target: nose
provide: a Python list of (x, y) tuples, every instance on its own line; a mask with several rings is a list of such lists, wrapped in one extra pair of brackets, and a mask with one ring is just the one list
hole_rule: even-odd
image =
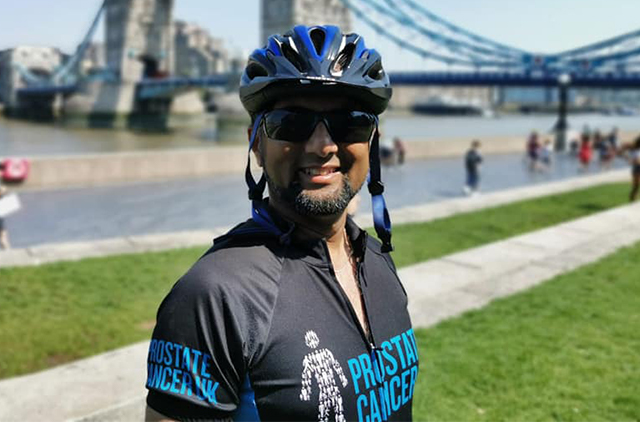
[(333, 140), (324, 122), (320, 122), (315, 128), (311, 136), (305, 144), (305, 152), (315, 154), (321, 157), (326, 157), (332, 154), (336, 154), (338, 151), (338, 146)]

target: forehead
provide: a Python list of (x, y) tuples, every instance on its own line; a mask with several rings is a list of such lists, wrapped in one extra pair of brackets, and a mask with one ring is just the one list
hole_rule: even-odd
[(316, 95), (312, 96), (306, 95), (308, 96), (289, 97), (278, 100), (274, 105), (273, 109), (289, 108), (294, 107), (299, 108), (303, 108), (315, 111), (321, 111), (342, 110), (349, 109), (353, 110), (358, 109), (352, 101), (345, 97), (333, 96), (320, 96)]

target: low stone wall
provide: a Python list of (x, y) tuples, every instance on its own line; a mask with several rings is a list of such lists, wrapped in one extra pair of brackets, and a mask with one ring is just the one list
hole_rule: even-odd
[(21, 187), (28, 188), (53, 188), (79, 186), (91, 186), (168, 179), (201, 177), (238, 172), (246, 166), (246, 149), (239, 147), (217, 147), (219, 148), (122, 153), (109, 153), (94, 155), (55, 157), (40, 157), (31, 159), (31, 169), (29, 177)]
[[(88, 186), (184, 178), (205, 177), (232, 173), (241, 174), (246, 165), (246, 146), (233, 146), (177, 150), (131, 152), (127, 153), (107, 153), (95, 155), (56, 157), (39, 157), (31, 159), (31, 171), (28, 181), (17, 188), (50, 188)], [(470, 146), (471, 139), (451, 139), (451, 140), (406, 141), (407, 159), (412, 160), (439, 157), (457, 156), (461, 157)], [(525, 139), (520, 137), (503, 137), (501, 138), (482, 138), (482, 154), (492, 154), (524, 152)], [(624, 134), (620, 138), (624, 141), (630, 140), (632, 134)]]
[[(407, 159), (422, 159), (439, 157), (462, 156), (470, 147), (472, 139), (468, 138), (462, 139), (451, 139), (444, 141), (437, 140), (405, 142), (407, 153)], [(524, 152), (525, 140), (519, 137), (503, 137), (499, 138), (481, 139), (481, 150), (483, 154), (494, 154)]]

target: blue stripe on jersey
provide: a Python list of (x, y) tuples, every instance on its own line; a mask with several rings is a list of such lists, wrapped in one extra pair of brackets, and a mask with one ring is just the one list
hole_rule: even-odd
[(250, 382), (248, 374), (240, 390), (240, 404), (233, 416), (233, 421), (260, 421), (255, 400), (255, 395)]

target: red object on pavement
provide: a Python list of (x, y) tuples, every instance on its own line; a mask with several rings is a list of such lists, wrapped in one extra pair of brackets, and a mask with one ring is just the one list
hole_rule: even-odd
[(10, 158), (2, 161), (2, 171), (0, 174), (3, 180), (7, 182), (23, 182), (28, 177), (30, 169), (30, 164), (27, 159), (17, 158)]

